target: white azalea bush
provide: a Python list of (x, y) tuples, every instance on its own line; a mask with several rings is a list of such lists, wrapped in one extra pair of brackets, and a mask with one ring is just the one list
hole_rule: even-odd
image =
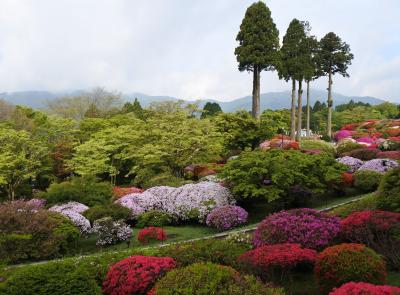
[(119, 242), (126, 241), (130, 239), (132, 235), (132, 230), (123, 220), (115, 221), (110, 217), (105, 217), (95, 221), (93, 227), (92, 232), (97, 234), (97, 239), (96, 244), (101, 246), (104, 245), (115, 244)]
[(235, 204), (235, 200), (229, 190), (218, 183), (212, 182), (202, 182), (195, 184), (189, 184), (176, 188), (165, 186), (153, 187), (140, 194), (130, 194), (116, 201), (118, 203), (132, 210), (132, 217), (135, 218), (140, 214), (152, 210), (157, 210), (168, 213), (175, 219), (180, 221), (191, 220), (197, 220), (203, 223), (207, 215), (215, 208)]
[(50, 211), (57, 212), (65, 216), (71, 220), (79, 229), (81, 233), (81, 234), (86, 235), (91, 233), (91, 228), (90, 221), (81, 214), (82, 213), (88, 209), (89, 209), (89, 207), (83, 204), (76, 202), (69, 202), (69, 203), (58, 205), (53, 206), (48, 210)]

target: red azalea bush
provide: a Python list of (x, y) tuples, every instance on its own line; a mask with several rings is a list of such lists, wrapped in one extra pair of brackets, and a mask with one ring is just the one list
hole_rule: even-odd
[(350, 282), (345, 284), (340, 287), (333, 290), (330, 295), (362, 295), (400, 295), (400, 288), (398, 287), (383, 285), (375, 285), (367, 283), (359, 282)]
[(347, 130), (351, 131), (355, 130), (358, 126), (360, 124), (354, 123), (352, 124), (347, 124), (342, 127), (341, 130)]
[(146, 244), (153, 240), (164, 241), (167, 239), (167, 236), (164, 230), (158, 227), (148, 227), (139, 231), (137, 239), (142, 244)]
[(135, 187), (123, 187), (115, 186), (113, 189), (113, 194), (115, 199), (118, 199), (126, 195), (134, 193), (141, 193), (145, 190)]
[(345, 172), (343, 173), (342, 174), (342, 181), (345, 186), (350, 187), (353, 185), (354, 181), (353, 174), (351, 173)]
[(351, 243), (347, 244), (342, 244), (329, 247), (322, 251), (317, 257), (314, 271), (316, 276), (317, 282), (323, 294), (327, 293), (335, 287), (338, 287), (345, 283), (353, 281), (362, 281), (375, 284), (380, 284), (385, 283), (387, 273), (385, 264), (381, 257), (376, 252), (362, 244), (356, 244)]
[(303, 208), (277, 212), (266, 217), (258, 226), (254, 233), (253, 240), (254, 247), (258, 247), (269, 244), (293, 243), (300, 244), (304, 247), (314, 249), (319, 249), (329, 244), (336, 236), (340, 230), (340, 222), (339, 218), (331, 216), (313, 209)]
[(341, 236), (345, 241), (364, 244), (386, 257), (388, 262), (395, 268), (400, 268), (400, 254), (398, 250), (400, 247), (400, 213), (396, 213), (377, 210), (369, 211), (356, 212), (350, 215), (341, 221), (342, 227), (341, 232)]
[(249, 272), (252, 272), (265, 280), (277, 280), (275, 279), (283, 280), (288, 274), (292, 270), (303, 267), (306, 268), (311, 268), (316, 259), (317, 253), (315, 250), (302, 248), (301, 244), (295, 244), (285, 243), (287, 244), (266, 245), (247, 252), (243, 254), (238, 258), (238, 262), (241, 268)]
[(176, 263), (172, 258), (166, 257), (136, 256), (132, 256), (121, 261), (111, 266), (107, 274), (102, 287), (104, 294), (109, 295), (122, 295), (145, 294), (150, 290), (156, 281), (160, 278), (168, 271), (176, 267)]
[(386, 158), (396, 160), (400, 160), (400, 151), (383, 151), (378, 153), (377, 158)]

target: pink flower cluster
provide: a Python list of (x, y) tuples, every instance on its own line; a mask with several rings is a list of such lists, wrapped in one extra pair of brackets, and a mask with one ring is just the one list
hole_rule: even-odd
[(226, 230), (237, 226), (241, 224), (246, 223), (248, 215), (248, 211), (238, 206), (229, 205), (217, 208), (216, 208), (207, 216), (206, 223), (208, 226), (217, 228), (219, 230)]
[(344, 284), (340, 287), (333, 290), (329, 295), (400, 295), (400, 288), (392, 286), (384, 285), (374, 285), (369, 283), (359, 282), (351, 282)]

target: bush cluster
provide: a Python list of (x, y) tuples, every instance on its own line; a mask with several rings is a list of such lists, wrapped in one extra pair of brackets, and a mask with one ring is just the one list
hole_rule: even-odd
[(149, 242), (158, 240), (159, 241), (164, 241), (168, 238), (164, 230), (158, 227), (148, 227), (139, 231), (137, 238), (140, 243), (143, 244), (148, 244)]
[(138, 215), (137, 220), (136, 227), (141, 228), (152, 226), (155, 227), (160, 227), (172, 224), (173, 222), (173, 217), (169, 214), (168, 213), (157, 210), (151, 210)]
[(386, 174), (381, 183), (379, 187), (379, 192), (377, 200), (377, 207), (380, 209), (400, 213), (400, 168), (391, 170)]
[(231, 267), (223, 266), (210, 263), (196, 263), (180, 269), (176, 269), (169, 272), (157, 282), (154, 288), (150, 294), (155, 295), (191, 294), (208, 294), (231, 295), (277, 295), (284, 294), (283, 290), (266, 286), (252, 276), (242, 276)]
[(97, 205), (92, 207), (85, 211), (84, 212), (83, 214), (90, 222), (93, 226), (94, 221), (105, 217), (111, 217), (114, 221), (121, 220), (127, 220), (130, 218), (131, 212), (128, 208), (122, 206), (114, 203), (115, 204)]
[(216, 208), (207, 216), (206, 223), (209, 227), (214, 227), (221, 231), (230, 229), (239, 225), (246, 223), (247, 221), (248, 214), (246, 210), (238, 206), (230, 205)]
[(309, 150), (318, 150), (331, 156), (334, 156), (336, 153), (336, 151), (334, 147), (331, 143), (326, 142), (322, 140), (302, 140), (300, 144), (300, 148), (302, 149)]
[(339, 232), (340, 228), (340, 221), (337, 217), (333, 217), (313, 209), (303, 208), (283, 211), (267, 216), (258, 226), (254, 234), (253, 242), (254, 247), (258, 247), (269, 244), (291, 243), (300, 244), (304, 247), (314, 249), (320, 249), (328, 245), (336, 236)]
[(354, 174), (354, 186), (358, 189), (364, 192), (372, 192), (376, 191), (378, 187), (383, 176), (381, 173), (371, 170), (360, 170), (355, 173)]
[(132, 256), (121, 261), (111, 266), (102, 285), (102, 289), (105, 295), (134, 294), (146, 294), (152, 287), (154, 283), (168, 271), (176, 267), (176, 263), (172, 258), (166, 257), (136, 256)]
[(362, 149), (358, 149), (352, 150), (349, 154), (349, 156), (360, 159), (361, 160), (366, 161), (374, 159), (376, 159), (378, 155), (380, 152), (380, 150), (376, 149), (360, 148)]
[(386, 278), (386, 267), (384, 262), (380, 256), (371, 249), (361, 244), (351, 244), (342, 244), (329, 247), (322, 251), (317, 257), (315, 268), (316, 279), (321, 290), (324, 294), (330, 292), (334, 287), (338, 287), (347, 282), (356, 281), (366, 282), (374, 284), (381, 284), (385, 282)]

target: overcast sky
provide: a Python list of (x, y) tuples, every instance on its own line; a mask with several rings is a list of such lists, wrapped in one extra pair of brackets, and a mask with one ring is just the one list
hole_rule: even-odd
[[(36, 0), (0, 0), (0, 92), (32, 90), (66, 91), (100, 86), (124, 92), (141, 92), (151, 95), (166, 95), (184, 98), (212, 98), (222, 100), (231, 100), (251, 93), (251, 74), (238, 71), (234, 51), (236, 44), (235, 38), (246, 9), (253, 1), (239, 0)], [(294, 18), (310, 21), (313, 34), (320, 38), (332, 30), (350, 45), (355, 58), (349, 70), (351, 78), (334, 77), (334, 91), (348, 95), (368, 95), (400, 102), (400, 0), (337, 0), (333, 1), (297, 0), (268, 0), (268, 5), (282, 38), (290, 21)], [(277, 78), (276, 72), (263, 72), (261, 78), (261, 92), (288, 90), (290, 86)], [(312, 87), (326, 89), (327, 80), (321, 77)]]

